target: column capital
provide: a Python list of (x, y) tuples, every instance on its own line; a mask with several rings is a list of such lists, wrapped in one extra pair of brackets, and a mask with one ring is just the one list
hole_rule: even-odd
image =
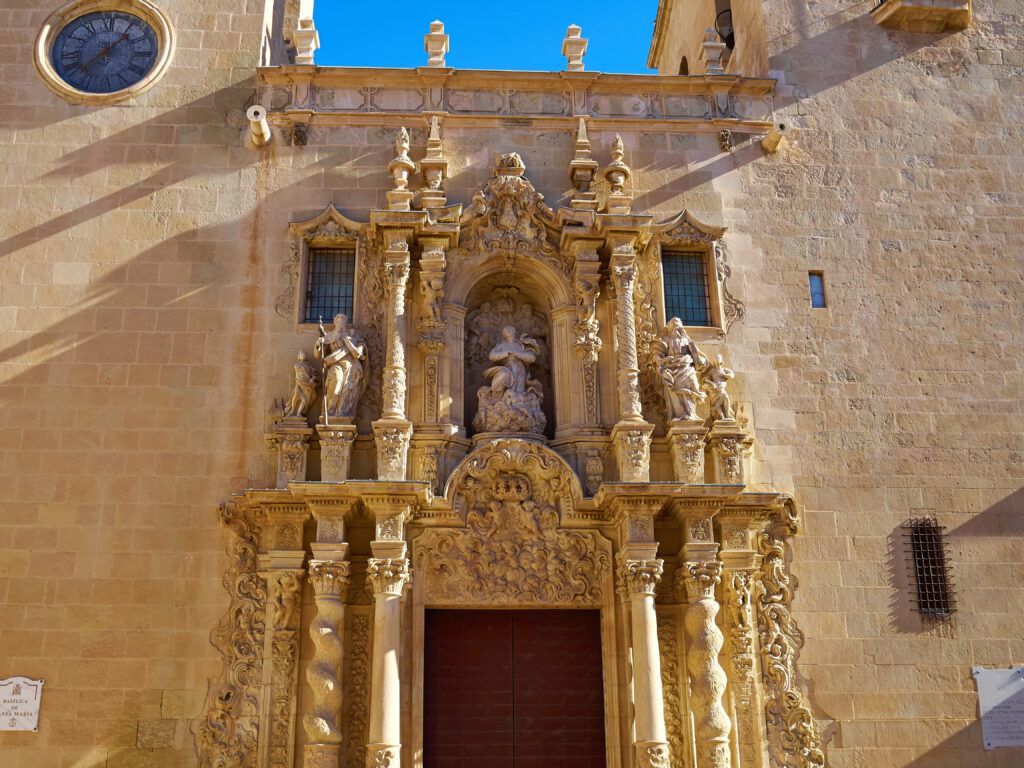
[(350, 574), (350, 562), (338, 560), (311, 560), (309, 564), (309, 578), (312, 585), (315, 597), (331, 597), (341, 599), (348, 585)]
[(411, 575), (408, 558), (369, 558), (367, 565), (367, 579), (375, 595), (388, 595), (401, 596), (404, 589), (411, 579)]
[(663, 561), (657, 558), (643, 559), (638, 559), (620, 556), (626, 553), (620, 553), (619, 564), (619, 576), (630, 597), (641, 595), (654, 596), (663, 572)]
[(691, 603), (702, 599), (713, 599), (715, 587), (721, 581), (722, 565), (719, 561), (688, 561), (683, 563), (681, 569), (677, 571), (677, 587), (681, 593), (684, 587), (688, 598)]

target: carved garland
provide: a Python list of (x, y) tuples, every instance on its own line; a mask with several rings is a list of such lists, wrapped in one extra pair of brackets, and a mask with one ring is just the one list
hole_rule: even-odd
[(260, 673), (264, 641), (266, 594), (265, 580), (258, 575), (258, 542), (260, 531), (246, 511), (229, 502), (218, 509), (221, 524), (230, 529), (234, 537), (228, 549), (229, 565), (221, 582), (230, 596), (229, 610), (211, 634), (211, 643), (220, 653), (223, 666), (219, 680), (211, 681), (204, 714), (194, 730), (196, 749), (200, 768), (240, 768), (254, 764), (258, 738)]
[(769, 736), (769, 750), (774, 763), (783, 768), (824, 768), (825, 762), (822, 741), (819, 730), (797, 682), (796, 663), (804, 638), (790, 611), (793, 590), (797, 587), (795, 580), (788, 572), (785, 557), (784, 540), (773, 534), (761, 533), (758, 547), (763, 556), (762, 573), (757, 600), (762, 675), (766, 693), (765, 710)]
[(508, 439), (490, 442), (463, 463), (456, 486), (467, 507), (467, 529), (427, 531), (416, 540), (417, 571), (423, 578), (424, 599), (432, 603), (555, 604), (594, 605), (601, 603), (611, 566), (610, 544), (593, 533), (559, 529), (558, 501), (567, 493), (566, 479), (571, 472), (556, 455), (532, 442)]

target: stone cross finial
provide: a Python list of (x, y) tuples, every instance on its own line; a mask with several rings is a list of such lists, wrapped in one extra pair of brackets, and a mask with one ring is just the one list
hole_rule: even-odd
[(293, 34), (293, 38), (296, 48), (295, 63), (299, 65), (314, 65), (314, 53), (320, 46), (319, 37), (311, 17), (301, 17), (298, 21), (298, 25)]
[(410, 138), (407, 130), (403, 125), (395, 141), (396, 157), (388, 164), (388, 172), (393, 176), (395, 188), (387, 193), (388, 206), (389, 210), (410, 210), (411, 205), (412, 193), (407, 189), (409, 176), (415, 169), (416, 165), (409, 157)]
[(584, 71), (583, 57), (586, 51), (589, 40), (581, 37), (581, 28), (577, 25), (570, 25), (567, 29), (566, 37), (564, 38), (561, 53), (568, 58), (567, 71)]
[(700, 58), (706, 60), (707, 64), (705, 74), (712, 75), (717, 75), (724, 74), (724, 70), (722, 66), (721, 61), (727, 47), (725, 43), (720, 40), (718, 35), (715, 30), (708, 28), (705, 33), (701, 48)]
[(449, 36), (444, 33), (444, 24), (440, 20), (436, 20), (430, 23), (430, 33), (424, 36), (425, 44), (425, 49), (428, 54), (428, 67), (445, 67), (445, 55), (449, 49)]

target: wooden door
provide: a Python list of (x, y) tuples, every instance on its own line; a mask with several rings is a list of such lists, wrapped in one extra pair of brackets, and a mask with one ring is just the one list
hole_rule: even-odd
[(425, 627), (424, 692), (424, 768), (493, 768), (603, 768), (605, 764), (604, 720), (599, 611), (546, 610), (427, 610)]

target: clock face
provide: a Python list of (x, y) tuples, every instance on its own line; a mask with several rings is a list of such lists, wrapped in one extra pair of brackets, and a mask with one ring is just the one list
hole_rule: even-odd
[(104, 11), (85, 14), (70, 21), (57, 35), (52, 50), (52, 63), (59, 76), (69, 85), (81, 91), (100, 94), (111, 93), (130, 87), (144, 78), (152, 69), (159, 54), (156, 34), (151, 26), (141, 19), (131, 14), (117, 11)]

